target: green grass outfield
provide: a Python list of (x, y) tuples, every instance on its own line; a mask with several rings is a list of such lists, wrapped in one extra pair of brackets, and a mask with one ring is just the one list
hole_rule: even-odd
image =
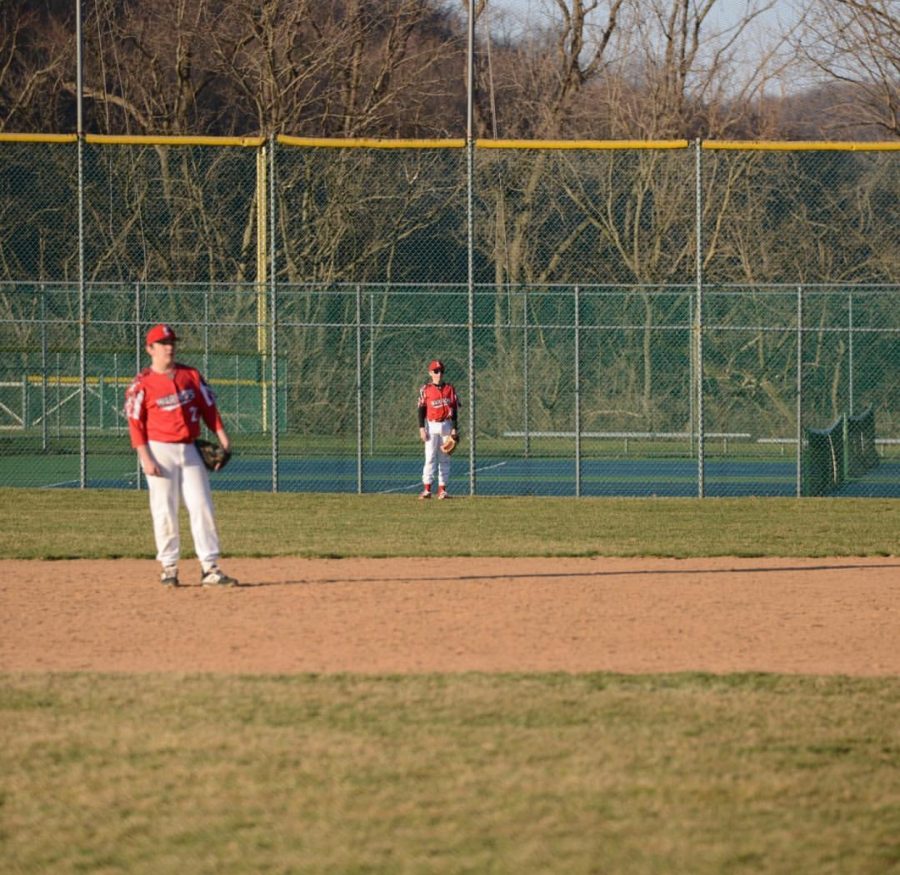
[[(461, 674), (393, 677), (49, 674), (0, 674), (0, 871), (14, 873), (621, 873), (645, 875), (676, 873), (846, 873), (900, 873), (900, 679), (762, 675)], [(450, 555), (897, 555), (900, 501), (833, 499), (463, 499), (427, 505), (399, 496), (274, 495), (229, 493), (215, 496), (228, 555), (385, 556), (441, 552)], [(153, 551), (145, 493), (0, 489), (0, 557), (150, 557)]]
[[(217, 493), (215, 499), (224, 552), (228, 556), (294, 555), (311, 557), (418, 556), (427, 537), (429, 554), (479, 556), (759, 556), (829, 556), (896, 555), (900, 552), (900, 499), (655, 498), (455, 498), (449, 502), (420, 502), (410, 495)], [(0, 558), (76, 558), (153, 557), (154, 551), (146, 492), (114, 490), (52, 490), (0, 488)], [(189, 528), (182, 526), (189, 545)]]

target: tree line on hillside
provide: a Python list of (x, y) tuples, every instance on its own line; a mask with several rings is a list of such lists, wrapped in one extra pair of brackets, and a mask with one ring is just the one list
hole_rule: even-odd
[[(740, 138), (891, 139), (900, 135), (900, 28), (896, 0), (793, 0), (797, 16), (783, 32), (760, 37), (759, 24), (777, 7), (776, 0), (748, 0), (743, 17), (725, 26), (723, 0), (544, 0), (543, 12), (524, 26), (490, 0), (476, 0), (475, 135), (485, 138)], [(467, 0), (192, 0), (94, 0), (83, 3), (84, 130), (91, 133), (222, 135), (286, 134), (320, 137), (460, 137), (466, 134)], [(0, 132), (72, 133), (76, 126), (76, 32), (73, 0), (5, 0), (0, 11)]]

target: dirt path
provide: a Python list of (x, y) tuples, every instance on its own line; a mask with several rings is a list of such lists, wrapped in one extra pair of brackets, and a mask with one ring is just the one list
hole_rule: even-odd
[(630, 673), (699, 670), (714, 672), (749, 671), (873, 676), (900, 675), (900, 557), (859, 559), (449, 559), (437, 566), (418, 560), (308, 560), (292, 558), (230, 560), (223, 565), (246, 585), (230, 590), (201, 589), (195, 562), (181, 564), (185, 587), (170, 592), (157, 583), (157, 566), (152, 561), (0, 561), (0, 671), (70, 671), (280, 673), (316, 672), (609, 671)]

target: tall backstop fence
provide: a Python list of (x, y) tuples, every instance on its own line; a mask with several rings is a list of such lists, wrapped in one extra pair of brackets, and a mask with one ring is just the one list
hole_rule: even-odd
[(441, 357), (462, 399), (463, 446), (452, 461), (454, 492), (489, 495), (900, 495), (900, 144), (659, 142), (329, 141), (325, 140), (0, 136), (0, 485), (143, 487), (123, 415), (124, 390), (146, 358), (143, 339), (149, 325), (169, 321), (183, 338), (178, 355), (205, 371), (236, 443), (236, 459), (214, 482), (218, 488), (405, 493), (418, 489), (422, 460), (414, 404), (429, 359)]

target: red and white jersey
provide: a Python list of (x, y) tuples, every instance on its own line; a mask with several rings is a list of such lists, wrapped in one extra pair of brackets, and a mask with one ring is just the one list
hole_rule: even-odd
[[(432, 422), (455, 421), (458, 415), (459, 401), (452, 384), (442, 382), (438, 384), (428, 381), (419, 389), (418, 406), (420, 420), (425, 419)], [(424, 410), (424, 418), (422, 414)]]
[(199, 437), (201, 420), (213, 431), (219, 430), (223, 424), (216, 406), (215, 395), (197, 369), (176, 363), (173, 370), (167, 374), (160, 374), (147, 367), (138, 374), (126, 392), (125, 413), (128, 421), (132, 447), (146, 445), (149, 440), (171, 443), (189, 443)]

